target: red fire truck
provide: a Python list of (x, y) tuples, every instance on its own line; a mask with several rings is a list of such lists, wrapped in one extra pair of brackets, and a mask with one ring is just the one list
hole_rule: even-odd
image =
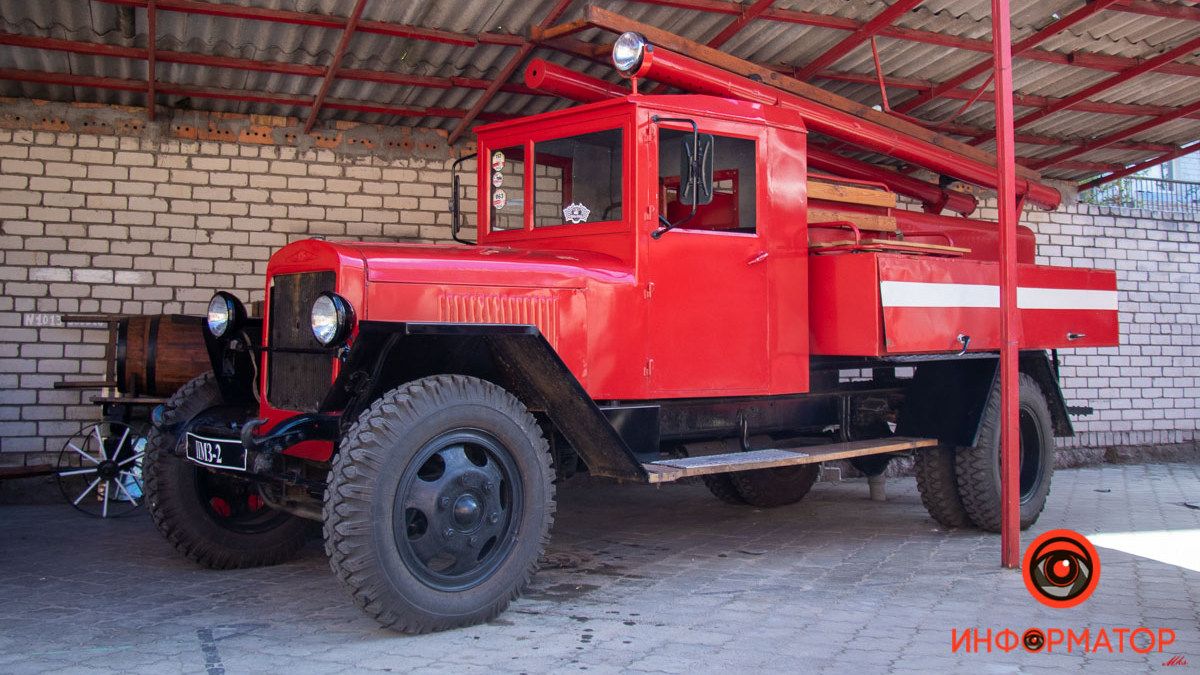
[[(896, 454), (913, 454), (920, 493), (932, 517), (945, 526), (999, 529), (997, 225), (935, 213), (943, 208), (970, 213), (974, 198), (817, 148), (809, 133), (839, 137), (986, 187), (987, 169), (939, 149), (860, 125), (841, 130), (827, 111), (807, 109), (772, 85), (715, 69), (626, 33), (613, 49), (614, 64), (635, 83), (631, 91), (535, 60), (526, 78), (533, 85), (586, 104), (478, 128), (476, 240), (450, 246), (301, 240), (280, 250), (269, 260), (264, 316), (252, 319), (234, 295), (218, 292), (209, 307), (206, 336), (214, 370), (190, 383), (158, 410), (146, 460), (146, 489), (155, 523), (174, 546), (202, 566), (229, 568), (280, 563), (301, 548), (310, 519), (322, 522), (329, 563), (361, 608), (386, 626), (411, 633), (490, 620), (521, 592), (536, 567), (553, 523), (556, 479), (580, 471), (633, 483), (664, 483), (698, 476), (721, 501), (763, 507), (795, 503), (812, 487), (822, 461), (847, 460), (867, 475), (879, 474)], [(1055, 437), (1072, 433), (1057, 379), (1057, 349), (1114, 345), (1118, 334), (1115, 278), (1113, 272), (1036, 265), (1034, 233), (1019, 228), (1021, 522), (1035, 522), (1050, 490)], [(1027, 200), (1054, 207), (1058, 192), (1029, 178), (1021, 186)], [(696, 93), (637, 94), (635, 81), (646, 76)], [(463, 239), (463, 214), (460, 160), (454, 178), (455, 238)], [(925, 202), (926, 213), (898, 208), (897, 194)]]

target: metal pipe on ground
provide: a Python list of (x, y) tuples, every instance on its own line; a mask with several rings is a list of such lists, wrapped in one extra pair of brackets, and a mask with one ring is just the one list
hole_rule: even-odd
[[(976, 199), (968, 194), (944, 189), (924, 181), (858, 160), (839, 156), (832, 152), (810, 145), (808, 149), (809, 166), (847, 178), (879, 182), (899, 194), (921, 201), (929, 211), (945, 208), (965, 216), (976, 209)], [(540, 59), (532, 59), (526, 68), (524, 82), (528, 87), (581, 102), (592, 102), (629, 95), (628, 89)]]

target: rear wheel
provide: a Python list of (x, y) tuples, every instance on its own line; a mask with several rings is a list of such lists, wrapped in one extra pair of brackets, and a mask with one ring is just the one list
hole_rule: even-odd
[[(203, 469), (172, 454), (180, 440), (176, 434), (153, 427), (148, 438), (143, 469), (146, 495), (153, 521), (170, 543), (186, 557), (203, 566), (218, 569), (228, 569), (277, 564), (292, 559), (304, 544), (309, 524), (302, 519), (267, 507), (251, 482), (236, 477)], [(182, 425), (203, 411), (223, 402), (214, 376), (210, 373), (195, 378), (173, 395), (164, 405), (164, 417), (173, 424)]]
[(819, 475), (819, 464), (807, 464), (786, 467), (738, 472), (728, 474), (732, 483), (745, 503), (752, 506), (767, 508), (788, 505), (800, 501), (810, 490)]
[[(1036, 522), (1045, 505), (1050, 489), (1054, 463), (1053, 429), (1049, 407), (1042, 389), (1032, 377), (1021, 373), (1019, 384), (1019, 424), (1020, 466), (1019, 470), (1020, 528), (1026, 529)], [(957, 484), (965, 510), (975, 524), (984, 530), (999, 532), (1001, 525), (1000, 434), (1000, 397), (998, 388), (993, 390), (981, 422), (978, 445), (960, 449), (957, 454), (956, 465)]]
[(361, 607), (384, 626), (408, 633), (421, 633), (480, 623), (499, 615), (527, 584), (547, 543), (555, 506), (550, 449), (536, 420), (516, 398), (491, 382), (464, 376), (434, 376), (412, 382), (386, 393), (361, 415), (347, 433), (331, 468), (324, 510), (326, 551), (333, 569)]
[(738, 490), (732, 478), (732, 474), (727, 473), (702, 475), (701, 477), (702, 481), (711, 493), (716, 497), (723, 502), (734, 505), (744, 505), (747, 503), (745, 499)]
[(953, 447), (945, 446), (936, 446), (916, 450), (914, 454), (914, 469), (918, 490), (923, 504), (932, 518), (943, 526), (950, 528), (970, 527), (972, 523), (964, 507), (958, 488), (956, 473), (956, 454)]

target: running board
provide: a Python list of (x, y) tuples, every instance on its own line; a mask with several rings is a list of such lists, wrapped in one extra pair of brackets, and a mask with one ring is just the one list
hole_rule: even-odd
[(937, 439), (898, 437), (884, 438), (823, 445), (788, 448), (766, 449), (665, 460), (644, 464), (650, 484), (669, 482), (692, 476), (783, 467), (846, 459), (857, 457), (898, 452), (911, 449), (938, 445)]

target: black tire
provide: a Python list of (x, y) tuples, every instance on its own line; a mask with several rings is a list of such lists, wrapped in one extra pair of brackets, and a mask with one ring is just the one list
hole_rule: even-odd
[[(1020, 471), (1020, 528), (1026, 529), (1035, 523), (1044, 507), (1050, 490), (1054, 464), (1054, 450), (1053, 429), (1049, 407), (1042, 389), (1032, 377), (1021, 373), (1019, 385), (1019, 407), (1021, 452)], [(1000, 456), (999, 448), (1000, 400), (998, 389), (993, 389), (982, 418), (978, 443), (975, 447), (959, 449), (956, 464), (957, 483), (964, 507), (971, 520), (981, 529), (998, 532), (1001, 526)]]
[(738, 490), (733, 481), (732, 474), (726, 473), (702, 475), (701, 478), (703, 483), (713, 495), (721, 501), (733, 505), (746, 505), (746, 501)]
[(956, 473), (956, 454), (954, 448), (949, 446), (937, 446), (919, 449), (914, 454), (914, 471), (921, 500), (931, 517), (946, 528), (963, 528), (973, 526), (972, 522), (964, 507), (958, 488)]
[(787, 467), (737, 472), (728, 474), (737, 491), (745, 503), (752, 506), (766, 508), (788, 505), (798, 502), (809, 492), (819, 475), (819, 464), (807, 464)]
[[(273, 565), (292, 559), (304, 545), (310, 524), (305, 520), (265, 507), (251, 482), (200, 468), (172, 454), (179, 441), (178, 435), (153, 427), (148, 437), (143, 467), (146, 497), (152, 519), (159, 530), (174, 547), (187, 558), (203, 566), (215, 569), (228, 569)], [(172, 424), (184, 424), (206, 409), (222, 403), (221, 394), (212, 373), (197, 376), (174, 394), (164, 405), (164, 418)]]
[(547, 543), (555, 509), (554, 475), (549, 447), (535, 418), (514, 396), (492, 383), (472, 377), (445, 375), (420, 379), (387, 392), (366, 409), (347, 432), (331, 468), (324, 507), (325, 547), (333, 570), (363, 610), (387, 628), (409, 633), (423, 633), (480, 623), (496, 617), (527, 586)]

